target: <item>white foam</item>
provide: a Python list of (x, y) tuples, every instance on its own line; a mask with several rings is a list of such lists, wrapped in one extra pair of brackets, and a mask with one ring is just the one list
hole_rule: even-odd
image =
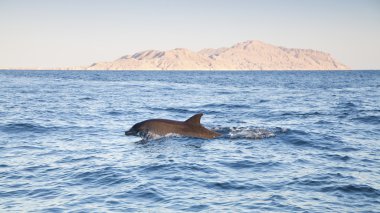
[(161, 138), (174, 137), (181, 137), (181, 135), (174, 133), (169, 133), (165, 135), (161, 135), (150, 132), (145, 133), (140, 135), (144, 140), (156, 140)]
[(219, 132), (223, 134), (227, 137), (233, 139), (260, 139), (272, 137), (276, 136), (277, 131), (278, 132), (283, 132), (284, 130), (279, 131), (276, 129), (272, 130), (270, 129), (251, 127), (219, 127), (212, 129), (215, 131)]

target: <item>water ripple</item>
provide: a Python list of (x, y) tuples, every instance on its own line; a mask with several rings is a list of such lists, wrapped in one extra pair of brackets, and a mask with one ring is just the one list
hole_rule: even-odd
[[(380, 72), (365, 71), (325, 72), (280, 71), (266, 72), (146, 72), (124, 71), (116, 72), (90, 71), (0, 71), (0, 201), (0, 212), (241, 212), (377, 212), (380, 204), (379, 177), (380, 99), (379, 92)], [(202, 125), (222, 133), (221, 137), (210, 140), (181, 137), (169, 137), (135, 143), (141, 138), (124, 136), (123, 130), (142, 120), (157, 118), (183, 120), (198, 112), (203, 112)]]
[(363, 196), (367, 197), (378, 198), (380, 197), (380, 190), (374, 188), (367, 185), (349, 184), (345, 185), (342, 185), (325, 187), (321, 189), (323, 193), (324, 192), (341, 192), (347, 194), (354, 194)]
[(28, 132), (39, 133), (43, 133), (55, 130), (59, 129), (58, 128), (53, 126), (54, 127), (46, 127), (41, 125), (30, 123), (12, 123), (8, 124), (0, 126), (0, 131), (2, 131), (8, 133), (19, 133)]

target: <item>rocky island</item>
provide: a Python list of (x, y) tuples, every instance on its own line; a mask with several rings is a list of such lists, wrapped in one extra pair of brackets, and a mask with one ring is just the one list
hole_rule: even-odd
[(331, 55), (324, 52), (308, 49), (300, 49), (288, 48), (276, 46), (259, 41), (246, 41), (234, 45), (228, 48), (204, 49), (197, 52), (182, 48), (178, 48), (166, 51), (150, 50), (139, 52), (132, 55), (126, 55), (114, 61), (108, 62), (101, 62), (95, 63), (87, 67), (83, 67), (84, 70), (347, 70), (350, 68), (333, 59)]

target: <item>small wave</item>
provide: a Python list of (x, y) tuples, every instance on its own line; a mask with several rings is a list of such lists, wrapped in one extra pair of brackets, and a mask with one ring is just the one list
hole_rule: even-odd
[(358, 121), (363, 123), (370, 124), (379, 125), (380, 123), (380, 116), (375, 116), (371, 115), (373, 116), (363, 116), (354, 118), (351, 120)]
[(42, 150), (45, 148), (43, 147), (34, 146), (28, 145), (23, 145), (21, 146), (14, 147), (17, 149), (34, 150)]
[(324, 115), (320, 112), (307, 112), (303, 113), (295, 112), (285, 112), (280, 115), (282, 116), (298, 116), (306, 118), (306, 117), (319, 116)]
[(233, 181), (230, 181), (226, 182), (212, 182), (207, 184), (207, 188), (211, 188), (219, 190), (240, 190), (238, 191), (245, 190), (264, 190), (265, 188), (265, 187), (258, 185), (246, 184), (248, 183)]
[(31, 166), (23, 169), (23, 171), (34, 172), (41, 169), (45, 169), (49, 167), (46, 165), (39, 165), (37, 166)]
[(110, 167), (106, 167), (101, 169), (93, 171), (88, 171), (80, 172), (76, 174), (72, 175), (72, 183), (80, 185), (84, 184), (88, 184), (98, 186), (102, 186), (106, 185), (109, 186), (119, 184), (124, 182), (128, 182), (131, 181), (127, 178), (129, 177), (124, 177), (123, 172), (116, 168)]
[(154, 165), (149, 165), (143, 166), (139, 169), (141, 169), (142, 173), (146, 173), (159, 171), (163, 171), (165, 170), (170, 171), (172, 169), (173, 165), (171, 164), (152, 164)]
[(259, 103), (265, 103), (270, 101), (271, 100), (262, 99), (257, 102)]
[(298, 186), (302, 188), (307, 187), (316, 187), (319, 191), (320, 187), (327, 186), (332, 184), (336, 184), (337, 182), (344, 181), (352, 181), (354, 178), (351, 176), (345, 176), (340, 173), (329, 173), (325, 174), (315, 174), (307, 175), (300, 177), (293, 178), (293, 180), (286, 185), (293, 185)]
[(348, 185), (332, 186), (322, 188), (322, 191), (325, 192), (337, 192), (337, 191), (345, 193), (354, 194), (358, 194), (369, 197), (376, 197), (380, 196), (380, 191), (367, 185), (349, 184)]
[(239, 160), (241, 161), (231, 162), (222, 162), (221, 164), (230, 168), (235, 169), (246, 169), (250, 168), (259, 169), (267, 169), (278, 166), (281, 164), (278, 162), (269, 161), (265, 162), (255, 162), (247, 160)]
[(309, 134), (306, 132), (299, 130), (292, 130), (286, 135), (286, 139), (285, 141), (290, 143), (291, 144), (298, 146), (312, 146), (314, 145), (311, 139), (310, 138), (310, 134)]
[(362, 109), (357, 111), (360, 113), (380, 113), (380, 109)]
[[(217, 174), (218, 170), (214, 169), (214, 168), (199, 164), (194, 163), (189, 165), (185, 163), (179, 163), (171, 162), (169, 163), (156, 163), (148, 165), (142, 166), (139, 168), (139, 172), (143, 174), (155, 173), (160, 175), (165, 174), (175, 174), (182, 171), (186, 171), (195, 174), (203, 173), (204, 174)], [(194, 180), (190, 178), (190, 179), (186, 178), (182, 176), (174, 176), (172, 177), (165, 177), (166, 179), (174, 181), (186, 181), (193, 182)]]
[(83, 101), (96, 100), (94, 98), (88, 97), (82, 97), (84, 98), (79, 98), (79, 100)]
[(23, 94), (35, 94), (39, 92), (40, 91), (38, 91), (35, 89), (29, 89), (27, 90), (21, 90), (20, 93)]
[(10, 198), (21, 197), (25, 196), (26, 193), (27, 195), (30, 191), (29, 190), (21, 189), (21, 190), (5, 191), (0, 191), (0, 198)]
[(359, 105), (350, 101), (345, 102), (343, 101), (338, 103), (333, 107), (339, 110), (347, 111), (348, 109), (348, 111), (351, 110), (356, 110), (358, 106)]
[(247, 109), (252, 108), (248, 105), (242, 104), (206, 104), (208, 105), (199, 106), (199, 108), (213, 108), (218, 109), (218, 108), (235, 109)]
[(164, 111), (176, 113), (192, 114), (198, 113), (196, 112), (198, 111), (194, 111), (185, 109), (177, 108), (170, 107), (166, 108), (148, 108), (154, 111)]
[(207, 209), (208, 208), (210, 207), (207, 205), (201, 204), (199, 205), (193, 205), (187, 208), (183, 209), (184, 211), (197, 212), (203, 211)]
[(0, 126), (0, 130), (7, 133), (16, 133), (27, 132), (42, 133), (47, 132), (52, 130), (56, 130), (56, 127), (45, 127), (40, 125), (28, 123), (10, 123), (12, 124), (7, 124), (3, 126)]
[(42, 212), (65, 212), (65, 209), (63, 208), (57, 207), (54, 207), (50, 208), (42, 209)]
[(326, 180), (322, 179), (311, 179), (297, 180), (288, 184), (289, 185), (296, 185), (310, 187), (321, 186), (333, 183), (329, 178), (324, 179)]
[(234, 94), (234, 92), (228, 91), (220, 91), (216, 93), (222, 95)]
[(337, 151), (348, 152), (354, 152), (360, 150), (359, 148), (351, 147), (345, 147), (341, 148)]
[(357, 105), (351, 102), (344, 102), (346, 103), (341, 103), (340, 106), (343, 107), (341, 106), (349, 108), (353, 108), (357, 107)]
[(345, 162), (350, 160), (351, 159), (350, 157), (346, 155), (342, 156), (337, 154), (330, 154), (326, 155), (326, 156), (334, 160), (343, 161)]
[(300, 130), (289, 130), (286, 135), (282, 136), (285, 142), (296, 146), (300, 146), (316, 148), (318, 149), (325, 150), (341, 151), (346, 150), (347, 146), (341, 138), (333, 135), (328, 135), (310, 132), (308, 132)]
[(108, 115), (115, 116), (123, 115), (123, 112), (122, 111), (118, 111), (114, 110), (115, 111), (111, 111), (107, 112)]
[(314, 123), (317, 124), (324, 125), (331, 124), (332, 124), (332, 122), (324, 120), (320, 120)]
[(150, 200), (154, 202), (159, 202), (165, 199), (163, 198), (165, 197), (161, 191), (147, 184), (142, 184), (138, 186), (133, 188), (132, 189), (125, 192), (120, 193), (113, 196), (114, 198), (121, 199), (130, 198), (136, 200), (134, 199), (139, 199)]
[(62, 164), (70, 163), (74, 163), (83, 161), (87, 161), (95, 159), (99, 159), (98, 158), (93, 156), (89, 156), (85, 157), (77, 158), (70, 156), (68, 156), (60, 160), (56, 161), (56, 163), (64, 163)]
[(58, 190), (50, 189), (40, 188), (42, 189), (37, 189), (33, 190), (26, 194), (26, 196), (34, 198), (42, 198), (46, 199), (58, 197), (57, 196), (60, 194), (56, 191)]

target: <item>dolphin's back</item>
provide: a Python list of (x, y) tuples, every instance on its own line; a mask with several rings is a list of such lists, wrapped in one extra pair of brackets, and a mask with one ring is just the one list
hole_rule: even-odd
[(150, 120), (149, 120), (142, 122), (142, 128), (148, 132), (163, 136), (171, 133), (180, 134), (178, 133), (182, 132), (185, 127), (183, 123), (184, 122), (170, 120), (162, 119), (152, 119)]
[(203, 114), (197, 114), (185, 121), (178, 121), (163, 119), (153, 119), (144, 121), (138, 124), (144, 131), (158, 135), (163, 136), (170, 134), (176, 134), (185, 136), (210, 139), (219, 136), (220, 134), (207, 129), (200, 124), (200, 118)]

